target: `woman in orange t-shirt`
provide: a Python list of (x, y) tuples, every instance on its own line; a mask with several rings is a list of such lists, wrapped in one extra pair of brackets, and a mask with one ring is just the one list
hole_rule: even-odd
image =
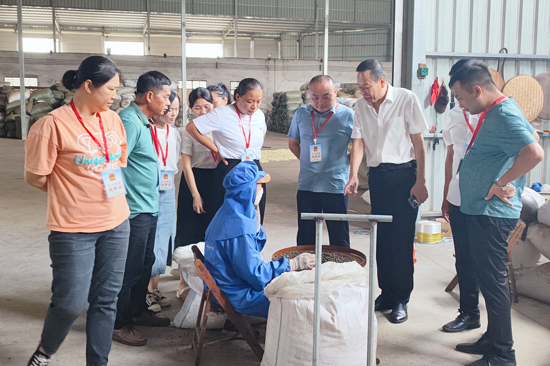
[(52, 231), (48, 237), (53, 276), (51, 303), (48, 309), (39, 345), (28, 365), (46, 365), (62, 343), (75, 319), (88, 307), (86, 330), (87, 339), (86, 360), (87, 365), (107, 365), (116, 313), (117, 296), (122, 285), (129, 235), (129, 210), (125, 196), (125, 188), (120, 168), (126, 165), (126, 137), (123, 125), (117, 114), (109, 109), (116, 97), (121, 73), (113, 62), (102, 56), (93, 56), (84, 60), (78, 70), (67, 71), (63, 77), (63, 85), (75, 93), (71, 103), (54, 110), (34, 124), (30, 130), (25, 145), (25, 179), (28, 184), (46, 192), (48, 196), (47, 215), (47, 228)]

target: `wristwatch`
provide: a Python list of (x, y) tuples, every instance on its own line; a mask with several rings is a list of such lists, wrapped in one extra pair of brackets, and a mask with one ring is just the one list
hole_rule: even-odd
[(502, 186), (498, 184), (498, 180), (499, 179), (495, 180), (494, 184), (503, 191), (506, 191), (510, 185), (510, 183), (505, 184), (507, 185)]

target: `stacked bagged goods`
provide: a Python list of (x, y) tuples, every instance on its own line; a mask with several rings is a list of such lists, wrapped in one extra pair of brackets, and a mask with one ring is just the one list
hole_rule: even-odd
[(304, 93), (300, 90), (296, 91), (282, 92), (277, 92), (273, 94), (272, 108), (268, 125), (268, 130), (281, 133), (288, 133), (288, 132), (292, 118), (295, 112), (304, 102), (303, 97)]
[[(284, 92), (277, 92), (273, 94), (272, 110), (269, 117), (268, 128), (271, 131), (287, 134), (295, 111), (302, 105), (306, 105), (311, 103), (309, 87), (309, 83), (305, 83), (300, 86), (300, 90)], [(352, 85), (338, 90), (336, 102), (352, 108), (357, 100), (361, 95), (357, 85)], [(341, 84), (335, 81), (335, 87), (340, 88)]]

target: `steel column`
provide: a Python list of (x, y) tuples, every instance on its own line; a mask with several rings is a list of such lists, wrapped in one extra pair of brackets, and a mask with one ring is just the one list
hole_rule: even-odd
[[(182, 72), (182, 98), (186, 98), (187, 94), (186, 89), (186, 0), (181, 0), (181, 38)], [(188, 108), (186, 100), (181, 100), (181, 102), (183, 113), (183, 125), (187, 124), (186, 123), (187, 111)]]
[(20, 114), (21, 118), (21, 122), (22, 138), (23, 140), (27, 139), (28, 127), (26, 115), (25, 90), (25, 79), (24, 62), (23, 39), (22, 14), (22, 0), (17, 0), (17, 19), (18, 37), (19, 59), (20, 90), (21, 110)]
[(328, 75), (328, 57), (329, 35), (329, 6), (330, 0), (326, 0), (325, 5), (325, 24), (324, 43), (324, 47), (323, 68), (323, 73), (324, 75)]

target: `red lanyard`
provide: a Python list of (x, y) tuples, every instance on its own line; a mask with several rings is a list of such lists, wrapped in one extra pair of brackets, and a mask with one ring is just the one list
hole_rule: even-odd
[(316, 137), (317, 135), (328, 121), (333, 116), (337, 109), (337, 104), (336, 104), (334, 112), (331, 112), (324, 122), (318, 129), (317, 131), (315, 130), (314, 123), (314, 113), (315, 112), (311, 111), (311, 118), (313, 133), (314, 138), (313, 139), (315, 145), (317, 143), (317, 139)]
[(476, 128), (474, 132), (471, 140), (467, 148), (465, 153), (469, 153), (468, 152), (472, 146), (477, 136), (479, 130), (487, 114), (494, 106), (503, 101), (506, 97), (507, 96), (503, 95), (495, 101), (485, 110), (480, 114), (480, 117)]
[(241, 118), (241, 114), (235, 102), (234, 106), (236, 111), (239, 118), (240, 127), (241, 127), (245, 141), (246, 149), (248, 150), (250, 145), (251, 137), (251, 114), (249, 117), (249, 131), (248, 138), (247, 140), (246, 134), (244, 128), (242, 124)]
[[(159, 149), (160, 151), (160, 155), (164, 164), (165, 168), (167, 164), (168, 150), (169, 125), (167, 123), (166, 126), (167, 130), (166, 137), (166, 144), (165, 153), (162, 148), (162, 147), (158, 138), (157, 127), (153, 124), (152, 128), (150, 124), (150, 127), (151, 133), (155, 147), (157, 154), (157, 158), (159, 155)], [(154, 131), (153, 133), (153, 129), (154, 127)]]
[(467, 112), (463, 109), (462, 108), (463, 115), (466, 122), (471, 132), (474, 133), (474, 130), (472, 126), (469, 121), (469, 119), (467, 115)]
[(70, 104), (78, 120), (91, 138), (96, 144), (102, 153), (105, 155), (107, 163), (110, 163), (110, 158), (108, 152), (108, 147), (101, 116), (98, 111), (96, 114), (98, 118), (100, 127), (102, 134), (104, 145), (104, 149), (100, 143), (84, 124), (84, 123), (76, 108), (72, 99), (71, 100)]

